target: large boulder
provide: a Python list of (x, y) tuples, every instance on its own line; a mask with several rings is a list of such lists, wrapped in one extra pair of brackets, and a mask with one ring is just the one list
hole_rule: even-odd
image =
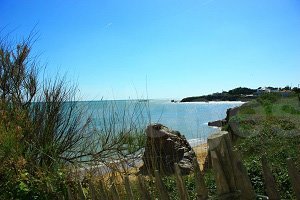
[(146, 129), (147, 139), (144, 154), (142, 159), (144, 163), (140, 169), (140, 173), (145, 174), (153, 174), (154, 170), (159, 170), (163, 174), (168, 175), (174, 173), (174, 164), (178, 163), (180, 170), (183, 175), (189, 174), (193, 169), (193, 160), (196, 156), (195, 153), (188, 142), (187, 142), (186, 138), (177, 131), (173, 131), (166, 127), (161, 124), (150, 124)]

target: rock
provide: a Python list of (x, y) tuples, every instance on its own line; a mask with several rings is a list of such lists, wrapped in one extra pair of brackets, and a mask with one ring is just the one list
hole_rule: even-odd
[(173, 131), (169, 129), (161, 124), (152, 124), (146, 127), (146, 131), (147, 139), (144, 154), (142, 158), (144, 163), (140, 170), (140, 174), (153, 174), (156, 169), (160, 171), (161, 174), (169, 175), (174, 173), (174, 164), (177, 163), (183, 175), (189, 174), (193, 169), (193, 160), (196, 156), (195, 153), (188, 142), (187, 142), (186, 138), (177, 131)]
[(235, 108), (231, 108), (227, 109), (226, 114), (226, 118), (225, 119), (228, 124), (229, 120), (229, 119), (236, 115), (237, 115), (238, 111), (239, 111), (239, 107), (233, 107)]
[(226, 120), (216, 120), (218, 121), (208, 122), (208, 126), (219, 127), (221, 127), (225, 125), (226, 124)]
[(236, 116), (240, 108), (241, 107), (235, 107), (233, 108), (229, 108), (226, 113), (226, 119), (225, 117), (226, 123), (228, 126), (228, 128), (227, 129), (230, 135), (231, 140), (234, 142), (240, 137), (239, 128), (238, 129), (239, 125), (238, 126), (237, 122), (229, 120), (233, 117)]

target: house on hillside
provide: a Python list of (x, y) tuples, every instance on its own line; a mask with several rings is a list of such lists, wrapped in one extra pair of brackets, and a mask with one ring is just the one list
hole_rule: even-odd
[(279, 89), (278, 88), (268, 87), (259, 87), (256, 92), (256, 95), (260, 95), (266, 93), (278, 93), (279, 91)]

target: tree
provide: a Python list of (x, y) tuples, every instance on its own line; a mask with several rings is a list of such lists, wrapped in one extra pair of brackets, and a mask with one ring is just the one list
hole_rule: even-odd
[(244, 87), (239, 87), (228, 91), (229, 94), (234, 95), (248, 95), (253, 94), (256, 90)]

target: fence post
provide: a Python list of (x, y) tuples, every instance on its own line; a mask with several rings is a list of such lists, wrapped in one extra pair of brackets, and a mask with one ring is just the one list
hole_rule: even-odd
[(125, 175), (124, 178), (125, 187), (126, 191), (127, 197), (129, 200), (133, 200), (134, 199), (132, 190), (130, 184), (128, 175)]
[(234, 169), (235, 162), (233, 156), (231, 141), (228, 132), (224, 131), (221, 131), (208, 137), (208, 142), (209, 150), (211, 157), (212, 166), (215, 174), (218, 197), (218, 199), (240, 199), (240, 192), (237, 187), (236, 184)]
[(99, 196), (100, 196), (98, 192), (96, 190), (92, 181), (90, 179), (89, 182), (89, 191), (91, 195), (90, 195), (92, 200), (96, 200), (98, 195)]
[(84, 200), (86, 199), (86, 197), (83, 191), (82, 185), (80, 181), (78, 183), (79, 199)]
[(280, 199), (280, 196), (277, 190), (276, 182), (273, 176), (270, 168), (268, 164), (267, 160), (265, 156), (263, 156), (262, 159), (262, 165), (264, 181), (265, 181), (266, 192), (269, 198), (269, 199), (274, 200)]
[(294, 164), (291, 158), (288, 158), (287, 160), (288, 172), (292, 185), (294, 191), (297, 199), (300, 199), (300, 175), (298, 170), (296, 169)]
[(235, 179), (237, 188), (241, 191), (241, 199), (256, 199), (256, 195), (251, 183), (251, 181), (248, 175), (247, 169), (246, 168), (242, 162), (240, 155), (237, 151), (233, 151), (233, 159), (234, 165), (233, 163)]
[(106, 200), (110, 199), (108, 197), (107, 190), (106, 190), (104, 185), (103, 184), (102, 180), (99, 180), (99, 191), (101, 198), (105, 199)]
[(150, 194), (145, 186), (144, 178), (143, 178), (141, 174), (138, 175), (138, 180), (140, 191), (140, 193), (143, 199), (147, 200), (151, 200), (151, 198)]
[(73, 195), (72, 191), (69, 185), (67, 185), (67, 189), (68, 197), (69, 200), (74, 200), (75, 199)]
[(201, 171), (198, 163), (197, 158), (194, 158), (193, 163), (194, 167), (195, 181), (197, 197), (197, 200), (207, 200), (208, 198), (208, 191), (205, 185), (203, 177), (201, 173)]
[(177, 163), (174, 164), (174, 165), (176, 180), (177, 187), (179, 192), (180, 199), (183, 200), (187, 200), (189, 199), (187, 191), (183, 180), (181, 174), (179, 167)]
[(115, 200), (120, 200), (119, 194), (115, 186), (115, 183), (113, 182), (111, 187), (110, 192), (112, 195), (112, 199)]
[(155, 177), (155, 179), (156, 187), (160, 196), (160, 199), (163, 200), (170, 200), (170, 197), (169, 196), (166, 188), (165, 185), (164, 185), (158, 170), (156, 170), (154, 171)]

